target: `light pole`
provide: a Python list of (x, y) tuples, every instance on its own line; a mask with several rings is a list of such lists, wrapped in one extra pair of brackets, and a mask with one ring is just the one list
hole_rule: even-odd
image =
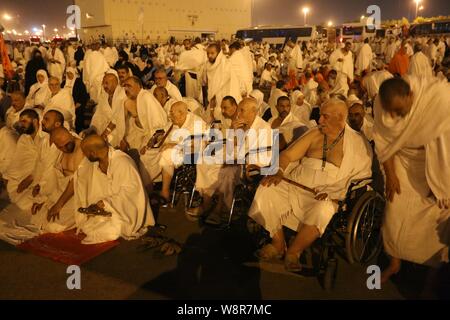
[(2, 14), (4, 15), (2, 16), (4, 20), (9, 21), (13, 20), (12, 19), (12, 16), (7, 13), (4, 13), (6, 14)]
[(42, 25), (43, 31), (43, 40), (45, 43), (45, 31), (46, 25), (44, 24)]
[(256, 20), (256, 16), (254, 12), (255, 10), (255, 1), (257, 0), (250, 0), (251, 2), (251, 26), (254, 27), (252, 26), (257, 26)]
[(415, 18), (416, 18), (418, 17), (419, 5), (421, 2), (421, 0), (414, 0), (415, 4), (416, 2), (416, 7)]
[(303, 7), (302, 11), (304, 14), (304, 25), (307, 25), (307, 14), (309, 13), (310, 9), (307, 7)]

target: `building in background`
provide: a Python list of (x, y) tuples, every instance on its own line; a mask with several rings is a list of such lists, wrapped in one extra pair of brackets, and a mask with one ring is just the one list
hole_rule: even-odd
[(99, 39), (99, 36), (104, 35), (108, 41), (120, 42), (125, 41), (137, 41), (141, 42), (166, 41), (172, 36), (178, 39), (194, 37), (215, 37), (215, 39), (230, 38), (238, 29), (249, 27), (251, 23), (251, 16), (252, 0), (192, 0), (186, 1), (168, 0), (75, 0), (75, 4), (81, 8), (81, 29), (78, 33), (80, 38), (85, 42)]

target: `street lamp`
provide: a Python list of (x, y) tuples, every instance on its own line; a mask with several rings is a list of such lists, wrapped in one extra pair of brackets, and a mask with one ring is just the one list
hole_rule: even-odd
[(304, 14), (304, 25), (308, 24), (307, 23), (307, 14), (309, 13), (310, 9), (307, 7), (303, 7), (302, 11)]
[(4, 20), (9, 21), (13, 20), (12, 19), (12, 16), (7, 13), (4, 13), (6, 14), (2, 14), (4, 15), (2, 16)]
[(416, 11), (415, 16), (417, 19), (419, 8), (419, 4), (423, 1), (419, 0), (414, 0), (414, 1), (416, 4)]
[(327, 27), (332, 27), (333, 26), (333, 22), (331, 21), (329, 21), (327, 25), (329, 26)]

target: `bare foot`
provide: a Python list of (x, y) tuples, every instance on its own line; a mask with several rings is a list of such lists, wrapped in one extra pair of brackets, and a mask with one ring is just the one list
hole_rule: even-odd
[(396, 274), (400, 271), (401, 265), (401, 260), (396, 258), (391, 258), (391, 261), (389, 266), (382, 272), (380, 281), (382, 285), (383, 284), (386, 283), (390, 278), (392, 276)]
[(171, 202), (170, 195), (170, 191), (166, 191), (162, 190), (160, 193), (160, 197), (168, 204)]

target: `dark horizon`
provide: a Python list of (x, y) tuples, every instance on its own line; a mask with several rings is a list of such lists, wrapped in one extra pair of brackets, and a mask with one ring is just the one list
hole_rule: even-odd
[[(332, 20), (335, 24), (357, 20), (362, 15), (367, 14), (366, 10), (369, 5), (378, 5), (381, 10), (381, 19), (386, 20), (406, 18), (413, 21), (415, 13), (415, 3), (411, 0), (342, 0), (338, 1), (326, 0), (309, 0), (305, 1), (291, 0), (254, 0), (254, 9), (253, 20), (256, 25), (273, 25), (282, 24), (299, 25), (303, 24), (304, 17), (300, 10), (304, 6), (308, 6), (311, 10), (307, 17), (308, 24), (320, 24)], [(66, 8), (74, 2), (70, 0), (63, 0), (59, 1), (51, 0), (30, 1), (26, 0), (2, 0), (2, 5), (0, 9), (0, 20), (6, 29), (15, 29), (20, 33), (27, 29), (31, 32), (33, 27), (41, 28), (42, 23), (46, 25), (47, 34), (52, 34), (54, 28), (62, 30), (66, 20)], [(442, 15), (446, 16), (450, 15), (450, 0), (422, 0), (424, 8), (419, 15), (428, 17)], [(5, 12), (15, 17), (12, 23), (1, 19)]]

